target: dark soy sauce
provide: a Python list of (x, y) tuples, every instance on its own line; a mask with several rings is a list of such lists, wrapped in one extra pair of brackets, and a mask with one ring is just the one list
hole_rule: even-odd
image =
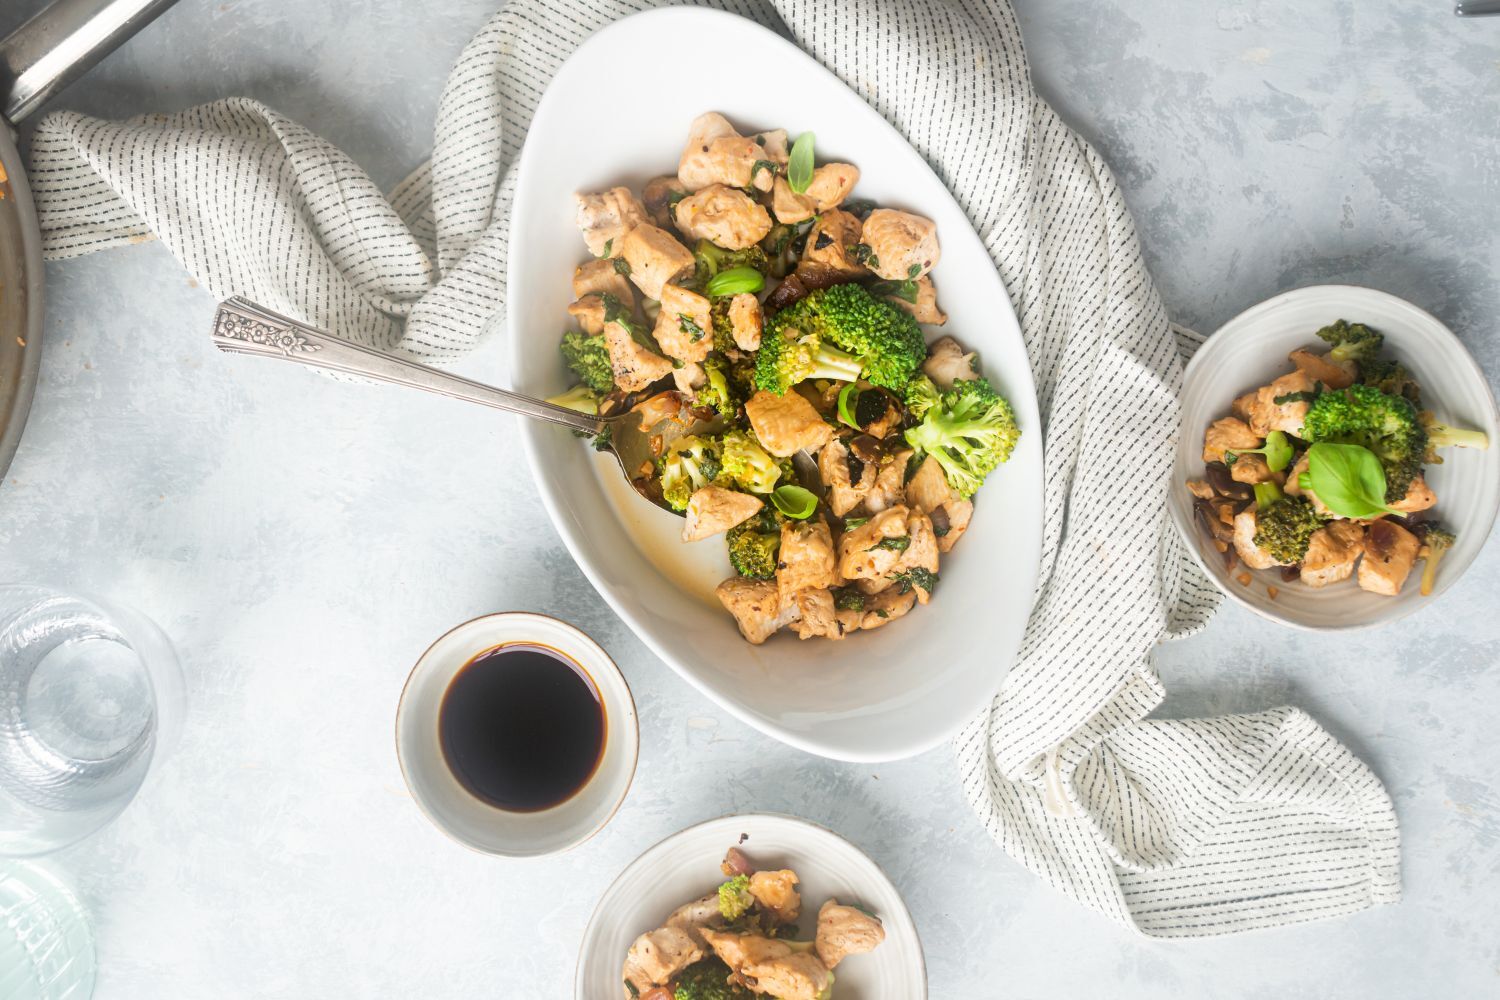
[(575, 663), (548, 647), (528, 644), (510, 644), (487, 650), (474, 657), (455, 675), (444, 695), (439, 714), (439, 737), (445, 760), (458, 781), (474, 796), (505, 811), (534, 812), (554, 807), (570, 799), (586, 785), (598, 767), (605, 741), (606, 721), (601, 699), (591, 679)]

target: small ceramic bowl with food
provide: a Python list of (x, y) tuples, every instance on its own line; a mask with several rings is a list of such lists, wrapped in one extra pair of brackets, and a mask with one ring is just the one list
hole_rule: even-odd
[(1355, 286), (1314, 286), (1279, 295), (1237, 316), (1208, 339), (1187, 368), (1183, 393), (1183, 421), (1168, 500), (1175, 523), (1207, 572), (1228, 595), (1268, 618), (1317, 630), (1362, 627), (1402, 616), (1434, 599), (1460, 576), (1484, 545), (1500, 505), (1500, 452), (1491, 446), (1497, 433), (1496, 403), (1483, 373), (1452, 332), (1424, 310), (1387, 293)]

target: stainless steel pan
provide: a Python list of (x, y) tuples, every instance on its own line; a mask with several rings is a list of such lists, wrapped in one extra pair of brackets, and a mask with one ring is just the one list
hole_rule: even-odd
[(4, 476), (18, 444), (34, 391), (40, 357), (43, 325), (43, 275), (38, 224), (12, 126), (108, 54), (172, 4), (176, 0), (56, 0), (0, 43), (0, 184), (0, 479)]

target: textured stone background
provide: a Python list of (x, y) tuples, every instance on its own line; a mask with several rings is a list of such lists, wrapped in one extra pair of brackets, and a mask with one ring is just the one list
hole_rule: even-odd
[[(703, 702), (629, 634), (574, 567), (539, 507), (508, 418), (398, 391), (332, 384), (297, 370), (218, 358), (206, 338), (213, 303), (158, 246), (52, 266), (43, 379), (27, 437), (0, 495), (0, 577), (49, 579), (116, 595), (149, 611), (178, 641), (193, 711), (181, 746), (132, 809), (102, 835), (53, 859), (94, 912), (102, 955), (98, 997), (561, 997), (570, 992), (577, 941), (599, 891), (627, 862), (660, 837), (699, 819), (750, 808), (795, 812), (843, 831), (884, 865), (905, 893), (925, 940), (934, 998), (1480, 996), (1500, 989), (1500, 801), (1494, 719), (1500, 707), (1500, 546), (1493, 545), (1439, 607), (1386, 629), (1333, 640), (1291, 633), (1227, 606), (1208, 632), (1161, 653), (1173, 714), (1252, 710), (1290, 701), (1309, 710), (1372, 765), (1390, 787), (1403, 820), (1404, 903), (1341, 921), (1194, 944), (1138, 940), (1045, 888), (996, 850), (961, 799), (949, 750), (878, 768), (817, 761), (763, 738)], [(1445, 0), (1135, 2), (1017, 0), (1038, 85), (1104, 152), (1122, 179), (1170, 310), (1205, 331), (1273, 292), (1307, 283), (1353, 280), (1403, 294), (1449, 322), (1493, 376), (1500, 375), (1500, 20), (1458, 22)], [(642, 709), (642, 766), (627, 809), (588, 847), (560, 859), (512, 865), (471, 855), (430, 829), (406, 796), (390, 744), (395, 701), (408, 666), (432, 638), (460, 619), (505, 607), (547, 610), (592, 631), (622, 664)], [(311, 2), (185, 2), (56, 103), (114, 117), (240, 93), (261, 98), (332, 138), (388, 186), (424, 157), (443, 74), (495, 0)], [(0, 15), (3, 31), (41, 3), (11, 0)], [(493, 373), (494, 345), (472, 370)]]

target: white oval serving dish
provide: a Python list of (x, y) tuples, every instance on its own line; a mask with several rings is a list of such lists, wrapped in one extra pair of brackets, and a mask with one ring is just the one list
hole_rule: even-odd
[[(1321, 285), (1292, 290), (1265, 301), (1236, 316), (1207, 339), (1186, 368), (1182, 398), (1182, 421), (1169, 496), (1170, 514), (1200, 564), (1226, 595), (1264, 617), (1292, 626), (1322, 630), (1366, 627), (1407, 615), (1441, 596), (1462, 574), (1483, 547), (1500, 507), (1500, 443), (1495, 400), (1484, 374), (1456, 336), (1431, 314), (1389, 293), (1352, 285)], [(1457, 532), (1456, 544), (1443, 559), (1432, 596), (1419, 594), (1420, 562), (1397, 597), (1364, 592), (1353, 579), (1319, 589), (1281, 580), (1278, 570), (1254, 572), (1249, 586), (1232, 578), (1243, 570), (1242, 565), (1227, 573), (1220, 555), (1193, 522), (1192, 498), (1182, 484), (1203, 474), (1203, 433), (1212, 420), (1229, 414), (1233, 398), (1292, 370), (1286, 355), (1298, 347), (1321, 345), (1315, 331), (1339, 318), (1365, 323), (1385, 334), (1385, 354), (1404, 363), (1421, 384), (1423, 405), (1452, 425), (1483, 429), (1491, 438), (1490, 450), (1444, 449), (1444, 463), (1428, 466), (1424, 474), (1439, 499), (1431, 514)], [(1266, 584), (1279, 588), (1276, 599), (1270, 598)]]
[[(749, 21), (721, 12), (677, 6), (623, 18), (589, 38), (562, 66), (540, 102), (521, 159), (510, 242), (508, 323), (512, 383), (537, 397), (559, 392), (570, 383), (557, 343), (568, 322), (572, 270), (588, 256), (574, 222), (574, 193), (641, 183), (675, 169), (692, 118), (709, 109), (723, 113), (743, 131), (777, 127), (816, 132), (820, 159), (853, 161), (862, 172), (855, 194), (926, 215), (937, 223), (943, 255), (934, 275), (951, 334), (981, 354), (985, 373), (1013, 404), (1023, 433), (1012, 459), (977, 493), (974, 523), (943, 567), (934, 602), (888, 628), (835, 642), (780, 635), (759, 648), (745, 643), (712, 591), (731, 571), (720, 536), (687, 546), (680, 541), (681, 520), (640, 500), (612, 462), (558, 427), (529, 422), (520, 428), (540, 495), (565, 543), (594, 586), (652, 650), (689, 682), (744, 721), (793, 746), (836, 759), (875, 761), (911, 756), (945, 741), (990, 700), (1014, 657), (1032, 604), (1040, 552), (1042, 436), (1031, 372), (1011, 303), (988, 255), (959, 206), (922, 159), (872, 108), (794, 45)], [(775, 74), (699, 74), (687, 88), (675, 60), (645, 60), (632, 70), (633, 99), (616, 101), (601, 114), (599, 66), (612, 65), (621, 51), (689, 51), (705, 36), (745, 65), (776, 66)]]

